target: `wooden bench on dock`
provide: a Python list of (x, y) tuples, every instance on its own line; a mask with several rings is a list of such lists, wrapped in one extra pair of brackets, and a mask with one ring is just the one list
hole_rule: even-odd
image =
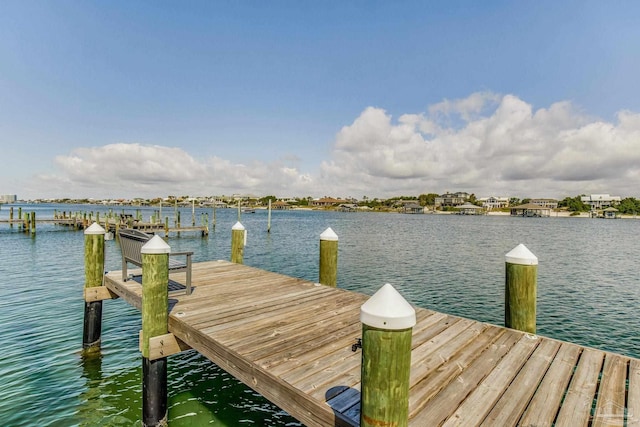
[[(122, 254), (122, 281), (128, 281), (127, 262), (142, 268), (142, 260), (141, 249), (153, 236), (135, 229), (121, 229), (118, 233), (119, 241)], [(191, 257), (194, 253), (188, 250), (184, 252), (173, 252), (169, 254), (169, 273), (186, 272), (186, 294), (190, 296), (191, 292), (192, 260)], [(174, 256), (186, 256), (185, 262), (170, 258)]]

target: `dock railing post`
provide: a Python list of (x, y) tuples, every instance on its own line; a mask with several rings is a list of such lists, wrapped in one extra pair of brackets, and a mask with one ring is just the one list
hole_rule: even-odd
[(408, 425), (409, 380), (410, 376), (412, 330), (416, 323), (416, 316), (414, 308), (389, 284), (385, 284), (366, 302), (361, 307), (360, 319), (362, 323), (361, 407), (360, 427), (394, 426), (404, 427)]
[(337, 275), (338, 253), (338, 237), (334, 231), (329, 227), (320, 236), (319, 263), (319, 283), (333, 287), (337, 287)]
[(167, 396), (167, 357), (162, 357), (150, 361), (150, 339), (154, 337), (167, 334), (168, 330), (168, 284), (169, 280), (168, 267), (170, 247), (159, 235), (156, 235), (141, 248), (142, 260), (142, 326), (141, 347), (143, 359), (143, 400), (142, 404), (143, 416), (142, 422), (144, 427), (155, 426), (168, 426)]
[(505, 255), (506, 266), (505, 277), (505, 327), (536, 334), (536, 309), (537, 287), (537, 269), (538, 261), (537, 257), (526, 248), (522, 243)]
[[(85, 270), (85, 282), (84, 289), (102, 286), (104, 274), (105, 252), (105, 230), (98, 223), (93, 223), (90, 227), (86, 228), (84, 232), (85, 240), (84, 256)], [(95, 301), (89, 302), (85, 301), (83, 333), (83, 349), (90, 351), (99, 350), (101, 339), (102, 301)]]
[(246, 243), (246, 230), (244, 226), (238, 221), (232, 228), (231, 251), (231, 262), (236, 263), (243, 264), (244, 247)]

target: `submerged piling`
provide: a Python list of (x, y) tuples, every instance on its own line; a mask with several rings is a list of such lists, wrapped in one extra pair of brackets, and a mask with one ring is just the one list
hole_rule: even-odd
[(319, 274), (319, 283), (333, 287), (337, 287), (337, 274), (338, 252), (338, 237), (334, 231), (329, 227), (320, 235)]
[(150, 339), (168, 333), (168, 268), (170, 247), (160, 236), (156, 235), (141, 248), (142, 260), (142, 326), (141, 347), (142, 353), (143, 383), (142, 422), (144, 427), (157, 426), (168, 426), (167, 396), (167, 357), (162, 357), (150, 361)]
[(362, 339), (361, 386), (361, 410), (360, 427), (376, 427), (385, 426), (406, 427), (408, 423), (409, 380), (410, 376), (412, 330), (416, 323), (415, 310), (390, 284), (386, 284), (361, 306)]
[(507, 327), (534, 334), (536, 333), (536, 309), (537, 287), (537, 269), (538, 261), (537, 257), (526, 248), (522, 243), (505, 255), (506, 264), (505, 281), (505, 326)]
[[(104, 273), (104, 253), (105, 229), (96, 223), (94, 223), (84, 231), (85, 241), (84, 261), (85, 265), (85, 282), (84, 289), (102, 286)], [(85, 301), (83, 332), (83, 349), (88, 350), (95, 350), (100, 348), (101, 336), (102, 301), (95, 301), (89, 302)]]

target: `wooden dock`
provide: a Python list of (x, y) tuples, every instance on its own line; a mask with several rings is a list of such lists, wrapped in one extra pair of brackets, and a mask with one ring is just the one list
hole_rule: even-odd
[[(361, 351), (351, 347), (361, 335), (360, 306), (368, 299), (367, 295), (332, 288), (226, 261), (193, 263), (193, 294), (170, 296), (169, 332), (308, 426), (359, 425)], [(416, 307), (417, 323), (413, 330), (409, 406), (409, 425), (418, 427), (443, 425), (530, 426), (640, 426), (640, 360), (432, 311)], [(120, 270), (106, 274), (105, 287), (140, 310), (142, 289), (138, 280), (122, 281)], [(185, 279), (178, 274), (170, 277), (178, 282)]]
[[(113, 219), (100, 219), (99, 224), (107, 231), (115, 232), (120, 228), (131, 228), (145, 232), (155, 234), (160, 234), (167, 237), (171, 234), (178, 235), (181, 233), (190, 233), (194, 232), (203, 236), (209, 234), (209, 225), (179, 226), (177, 225), (166, 228), (164, 224), (158, 222), (154, 223), (139, 221), (135, 221), (130, 224)], [(89, 226), (92, 222), (82, 217), (55, 217), (53, 218), (36, 218), (36, 224), (52, 224), (60, 226), (66, 226), (76, 230), (82, 230)], [(0, 219), (0, 224), (18, 225), (24, 230), (33, 229), (29, 220), (23, 219), (4, 219)]]

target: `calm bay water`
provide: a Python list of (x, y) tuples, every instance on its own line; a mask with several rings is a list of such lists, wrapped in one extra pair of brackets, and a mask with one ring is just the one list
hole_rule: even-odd
[[(640, 277), (635, 266), (640, 256), (638, 237), (640, 220), (609, 220), (574, 218), (528, 218), (321, 212), (313, 211), (273, 212), (271, 234), (266, 234), (267, 218), (266, 210), (242, 216), (242, 222), (249, 232), (244, 264), (314, 281), (318, 275), (318, 236), (329, 226), (339, 235), (339, 287), (371, 295), (386, 282), (393, 284), (405, 298), (415, 305), (499, 325), (503, 322), (504, 255), (522, 242), (538, 257), (538, 330), (539, 334), (640, 358), (640, 315)], [(120, 300), (104, 302), (102, 355), (84, 361), (81, 355), (84, 269), (83, 262), (83, 234), (61, 226), (40, 225), (35, 238), (5, 224), (0, 225), (0, 363), (0, 426), (123, 426), (140, 425), (141, 403), (141, 363), (137, 345), (140, 313)], [(192, 350), (169, 358), (170, 421), (172, 426), (214, 425), (219, 426), (293, 426), (299, 423)], [(205, 239), (190, 233), (168, 239), (173, 250), (194, 250), (194, 262), (230, 258), (230, 229), (238, 218), (235, 209), (217, 210), (217, 229)], [(38, 218), (52, 218), (54, 210), (107, 212), (108, 207), (59, 205), (22, 205), (24, 211), (36, 211)], [(120, 253), (115, 240), (106, 242), (106, 270), (120, 270)], [(191, 208), (181, 210), (182, 223), (191, 222)], [(9, 206), (1, 206), (0, 219), (9, 217)], [(200, 213), (213, 211), (196, 208), (196, 223), (200, 224)], [(154, 211), (142, 208), (145, 219)], [(136, 213), (134, 208), (125, 208), (127, 213)], [(173, 215), (173, 208), (163, 214)]]

